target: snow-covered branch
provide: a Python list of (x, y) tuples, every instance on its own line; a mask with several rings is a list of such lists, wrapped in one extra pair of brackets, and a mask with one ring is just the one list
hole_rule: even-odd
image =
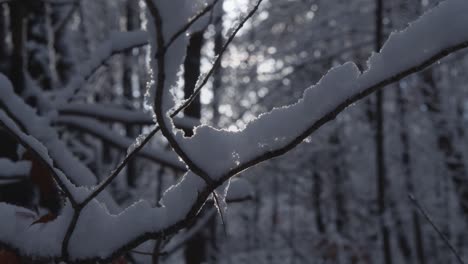
[[(125, 151), (134, 143), (134, 140), (118, 134), (110, 130), (104, 125), (90, 118), (71, 116), (58, 116), (55, 123), (64, 125), (80, 130), (97, 137), (110, 145)], [(147, 147), (146, 147), (139, 151), (137, 155), (168, 167), (181, 171), (186, 171), (185, 166), (178, 160), (177, 156), (170, 152)]]
[[(9, 220), (0, 226), (0, 242), (13, 248), (23, 255), (76, 262), (81, 261), (107, 261), (148, 240), (172, 235), (189, 226), (212, 193), (220, 188), (227, 188), (228, 182), (233, 176), (261, 162), (283, 154), (300, 144), (306, 137), (334, 118), (347, 107), (371, 93), (422, 69), (456, 51), (468, 47), (467, 14), (468, 2), (464, 0), (447, 0), (400, 32), (392, 34), (380, 52), (372, 55), (366, 71), (361, 72), (353, 62), (333, 68), (316, 84), (305, 91), (302, 99), (292, 105), (275, 109), (250, 122), (243, 130), (236, 132), (220, 130), (207, 126), (198, 126), (193, 137), (187, 139), (179, 132), (174, 132), (167, 127), (163, 129), (163, 134), (173, 138), (172, 146), (178, 146), (212, 181), (205, 181), (189, 170), (177, 184), (167, 190), (160, 201), (161, 207), (155, 207), (145, 201), (139, 201), (118, 214), (111, 214), (100, 200), (92, 199), (106, 187), (96, 189), (82, 202), (81, 195), (73, 195), (79, 203), (76, 211), (67, 203), (57, 219), (40, 225), (30, 226), (30, 220), (18, 219), (17, 213), (23, 209), (8, 204), (0, 204), (0, 218)], [(63, 153), (65, 148), (61, 145), (55, 133), (48, 130), (45, 134), (43, 129), (48, 127), (42, 119), (29, 110), (16, 117), (28, 136), (16, 128), (13, 132), (27, 138), (31, 137), (40, 142), (46, 147), (53, 165), (57, 164), (66, 176), (80, 184), (79, 179), (93, 180), (88, 171), (75, 171), (78, 161)], [(169, 89), (161, 90), (166, 85), (173, 85), (175, 68), (170, 67), (179, 61), (178, 56), (168, 65), (157, 55), (157, 71), (169, 66), (163, 72), (169, 76), (165, 81), (163, 74), (158, 74), (157, 87), (156, 113), (160, 124), (169, 124), (164, 120), (171, 106), (163, 100)], [(18, 110), (10, 100), (5, 101), (4, 90), (12, 91), (7, 82), (1, 81), (0, 98), (10, 111)], [(163, 31), (160, 23), (158, 35), (162, 37)], [(161, 37), (158, 44), (165, 44)], [(37, 241), (48, 241), (41, 244)]]
[(113, 32), (110, 36), (107, 41), (105, 41), (94, 51), (89, 60), (85, 62), (79, 67), (80, 71), (75, 77), (71, 79), (68, 85), (62, 90), (57, 93), (56, 100), (58, 104), (66, 103), (86, 82), (97, 70), (100, 67), (112, 56), (116, 54), (121, 53), (130, 49), (146, 45), (148, 42), (148, 37), (147, 32), (139, 30), (138, 31), (128, 32)]
[(0, 181), (14, 179), (12, 180), (19, 179), (23, 178), (27, 176), (28, 176), (29, 172), (31, 168), (31, 162), (27, 161), (21, 161), (15, 162), (9, 159), (5, 158), (0, 158), (0, 168), (2, 168), (1, 172), (0, 173)]
[[(57, 110), (61, 116), (75, 116), (86, 117), (100, 120), (106, 122), (118, 122), (126, 124), (139, 125), (154, 125), (154, 120), (150, 113), (146, 113), (138, 110), (127, 110), (113, 105), (95, 104), (71, 103), (57, 106)], [(200, 125), (200, 121), (190, 117), (187, 116), (183, 117), (176, 117), (173, 119), (175, 126), (182, 129), (189, 128)]]

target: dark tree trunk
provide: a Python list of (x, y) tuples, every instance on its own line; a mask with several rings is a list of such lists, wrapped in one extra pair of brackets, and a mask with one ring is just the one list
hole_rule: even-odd
[[(17, 94), (21, 94), (24, 89), (24, 78), (25, 60), (24, 56), (25, 52), (27, 15), (26, 7), (22, 1), (12, 1), (10, 4), (10, 15), (9, 19), (12, 47), (9, 65), (9, 70), (7, 74), (13, 85), (14, 90)], [(28, 207), (32, 206), (33, 194), (33, 187), (30, 180), (26, 179), (12, 184), (2, 185), (0, 188), (0, 201), (6, 202), (22, 206)], [(0, 128), (0, 158), (8, 158), (13, 160), (17, 160), (20, 158), (17, 154), (17, 142), (7, 132)]]
[[(124, 54), (123, 63), (123, 82), (124, 96), (128, 102), (130, 108), (134, 107), (133, 103), (134, 101), (133, 95), (134, 91), (138, 87), (134, 87), (132, 79), (135, 74), (133, 70), (137, 63), (138, 58), (134, 55), (133, 50), (130, 50)], [(126, 20), (127, 18), (126, 30), (129, 31), (136, 30), (140, 28), (140, 21), (139, 17), (140, 13), (139, 7), (137, 1), (127, 1), (126, 6)], [(127, 165), (127, 182), (128, 186), (132, 187), (136, 187), (136, 174), (137, 176), (136, 167), (136, 162), (133, 158)], [(126, 135), (130, 138), (135, 138), (139, 133), (139, 128), (135, 126), (130, 125), (126, 125)]]
[[(200, 74), (201, 58), (201, 51), (203, 44), (204, 37), (203, 36), (203, 31), (193, 33), (190, 37), (189, 44), (187, 48), (187, 54), (184, 63), (184, 82), (185, 80), (184, 92), (185, 98), (189, 98), (193, 93), (195, 89), (196, 83)], [(187, 242), (184, 253), (185, 263), (190, 264), (200, 264), (210, 260), (209, 252), (212, 253), (210, 247), (210, 240), (213, 239), (209, 236), (214, 232), (210, 232), (211, 227), (210, 226), (215, 224), (214, 221), (210, 221), (206, 226)], [(185, 115), (193, 118), (200, 119), (201, 117), (201, 107), (200, 96), (198, 95), (195, 99), (184, 111)], [(193, 129), (184, 129), (185, 135), (189, 136), (193, 135)], [(211, 206), (207, 204), (204, 209), (200, 212), (200, 216), (206, 213)]]
[(6, 5), (1, 5), (0, 3), (0, 73), (8, 74), (9, 70), (9, 64), (8, 66), (9, 58), (8, 60), (9, 55), (8, 51), (9, 51), (8, 47), (7, 40), (9, 34), (8, 25), (9, 20), (8, 22), (7, 10)]
[(75, 3), (68, 5), (61, 5), (53, 6), (52, 13), (52, 22), (54, 29), (54, 45), (53, 47), (56, 53), (56, 60), (55, 60), (58, 77), (62, 85), (68, 82), (71, 78), (73, 74), (74, 66), (74, 58), (71, 50), (70, 49), (71, 45), (70, 44), (68, 31), (67, 24), (72, 20), (73, 16), (79, 7), (79, 3)]
[(320, 234), (324, 234), (326, 230), (325, 224), (323, 220), (323, 215), (321, 203), (321, 196), (323, 185), (320, 173), (316, 171), (314, 172), (313, 173), (313, 189), (312, 193), (314, 197), (313, 198), (313, 205), (315, 212), (315, 217), (317, 229), (318, 230)]
[(457, 194), (461, 210), (465, 217), (468, 217), (468, 185), (467, 172), (462, 153), (455, 142), (455, 135), (456, 131), (450, 129), (449, 123), (444, 117), (439, 90), (435, 81), (432, 69), (428, 69), (422, 73), (423, 84), (422, 92), (424, 100), (424, 103), (429, 113), (436, 133), (437, 145), (438, 149), (442, 153), (445, 165), (449, 178), (452, 182)]
[[(213, 76), (213, 102), (212, 106), (213, 112), (213, 118), (212, 122), (215, 126), (218, 125), (219, 120), (219, 116), (220, 94), (221, 89), (222, 85), (222, 74), (223, 76), (222, 69), (221, 65), (215, 69)], [(223, 37), (222, 33), (223, 25), (223, 11), (222, 7), (223, 3), (223, 0), (220, 0), (217, 7), (220, 13), (214, 22), (215, 29), (214, 46), (214, 54), (220, 54), (222, 50), (223, 44)]]
[(336, 229), (340, 234), (344, 234), (345, 229), (345, 225), (348, 221), (348, 213), (346, 209), (345, 185), (346, 179), (346, 169), (343, 169), (345, 165), (343, 157), (345, 154), (345, 150), (341, 146), (341, 141), (339, 133), (340, 130), (339, 127), (334, 131), (330, 137), (329, 142), (333, 148), (332, 155), (335, 159), (333, 163), (332, 168), (335, 192), (336, 213), (335, 222)]
[(26, 6), (28, 14), (27, 24), (27, 28), (26, 32), (28, 41), (27, 52), (27, 66), (28, 72), (34, 80), (36, 80), (41, 87), (45, 90), (51, 90), (56, 84), (56, 80), (55, 63), (49, 47), (49, 41), (53, 41), (53, 34), (50, 34), (48, 26), (50, 26), (49, 16), (51, 15), (45, 3), (41, 1), (27, 1)]
[(27, 12), (26, 7), (22, 1), (12, 1), (10, 4), (10, 27), (12, 39), (12, 54), (10, 58), (10, 72), (9, 77), (11, 80), (15, 90), (16, 94), (21, 94), (24, 88), (24, 73), (26, 61), (25, 55), (27, 19)]
[[(196, 32), (191, 35), (189, 43), (187, 50), (187, 54), (186, 58), (184, 62), (184, 79), (185, 83), (184, 90), (185, 98), (189, 98), (194, 91), (198, 78), (200, 74), (201, 58), (201, 51), (203, 43), (203, 31), (199, 31), (201, 32)], [(192, 103), (188, 107), (184, 109), (184, 114), (197, 119), (201, 119), (201, 106), (200, 97), (199, 94)], [(191, 136), (194, 132), (186, 130), (185, 132), (187, 136)]]
[[(410, 144), (408, 122), (406, 121), (407, 109), (407, 101), (404, 97), (402, 87), (398, 87), (397, 92), (397, 103), (399, 107), (398, 111), (400, 128), (400, 138), (402, 146), (401, 162), (403, 170), (403, 176), (405, 180), (407, 192), (413, 194), (415, 191), (413, 180), (412, 159), (410, 149)], [(416, 254), (417, 260), (419, 264), (426, 264), (426, 259), (424, 249), (424, 240), (421, 228), (421, 224), (419, 215), (413, 206), (411, 210), (412, 223), (412, 227), (414, 232), (414, 243), (416, 250)]]
[[(390, 240), (390, 232), (385, 223), (384, 218), (386, 211), (386, 193), (385, 191), (387, 187), (385, 156), (384, 117), (384, 108), (383, 110), (384, 97), (383, 90), (381, 89), (376, 92), (376, 110), (375, 114), (376, 124), (376, 133), (375, 137), (376, 145), (377, 179), (377, 198), (378, 214), (380, 225), (382, 241), (382, 248), (384, 257), (383, 262), (386, 264), (392, 264), (392, 258)], [(382, 45), (383, 33), (383, 0), (377, 0), (376, 6), (375, 23), (376, 28), (375, 35), (375, 50), (379, 51)]]

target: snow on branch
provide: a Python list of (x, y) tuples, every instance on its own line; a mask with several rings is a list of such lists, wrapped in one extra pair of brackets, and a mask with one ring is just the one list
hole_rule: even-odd
[[(466, 29), (468, 18), (464, 15), (468, 10), (468, 2), (463, 0), (448, 0), (429, 12), (400, 32), (392, 34), (380, 52), (372, 55), (368, 62), (368, 68), (365, 72), (361, 73), (356, 65), (350, 62), (332, 69), (315, 85), (307, 89), (304, 93), (303, 98), (293, 105), (277, 108), (270, 112), (262, 115), (248, 124), (243, 130), (236, 132), (220, 130), (207, 126), (201, 126), (195, 129), (195, 135), (190, 138), (185, 138), (181, 132), (177, 132), (177, 142), (185, 153), (212, 178), (222, 181), (260, 162), (283, 154), (302, 142), (305, 138), (324, 124), (333, 119), (348, 106), (376, 90), (424, 68), (451, 53), (466, 47), (468, 43), (468, 33)], [(221, 161), (216, 163), (210, 162), (215, 159)], [(199, 149), (205, 150), (201, 156)], [(447, 30), (447, 24), (452, 28)]]
[[(51, 172), (56, 174), (55, 180), (60, 182), (60, 179), (74, 194), (76, 199), (79, 200), (86, 194), (89, 187), (94, 186), (97, 182), (96, 176), (71, 153), (63, 142), (59, 138), (56, 131), (49, 124), (49, 120), (36, 114), (35, 110), (28, 105), (19, 97), (14, 92), (11, 84), (6, 77), (0, 74), (0, 104), (2, 111), (2, 126), (6, 129), (27, 148), (33, 150), (36, 154), (50, 170)], [(104, 193), (99, 199), (104, 202), (112, 211), (116, 211), (118, 207), (111, 197), (108, 193)]]
[(76, 93), (97, 70), (100, 67), (112, 56), (119, 53), (124, 52), (130, 49), (146, 45), (148, 42), (148, 36), (146, 31), (136, 30), (138, 31), (122, 32), (115, 32), (111, 33), (110, 37), (105, 41), (90, 55), (90, 59), (79, 66), (80, 72), (72, 78), (65, 88), (57, 93), (56, 101), (60, 104), (65, 103)]
[[(101, 139), (105, 142), (119, 149), (126, 150), (134, 143), (134, 140), (118, 134), (111, 130), (106, 126), (92, 119), (83, 117), (71, 116), (60, 116), (55, 119), (57, 123), (78, 129), (97, 137)], [(146, 147), (139, 151), (137, 155), (143, 157), (160, 164), (183, 172), (186, 171), (185, 167), (173, 153), (169, 151), (163, 151), (146, 146)]]
[[(171, 6), (163, 2), (156, 3), (151, 0), (147, 0), (146, 3), (153, 19), (152, 27), (149, 28), (155, 37), (151, 43), (152, 47), (152, 67), (154, 72), (158, 74), (155, 75), (154, 107), (153, 107), (157, 122), (160, 128), (162, 133), (166, 138), (173, 149), (192, 171), (202, 178), (207, 184), (212, 185), (212, 180), (207, 170), (193, 160), (191, 156), (180, 146), (173, 133), (174, 125), (170, 120), (171, 117), (190, 104), (197, 94), (206, 83), (209, 77), (213, 72), (215, 67), (220, 63), (220, 59), (230, 43), (244, 24), (257, 10), (263, 0), (258, 0), (256, 4), (243, 20), (239, 20), (228, 40), (222, 49), (211, 69), (206, 77), (204, 76), (200, 78), (200, 82), (194, 92), (184, 104), (172, 112), (169, 111), (174, 105), (172, 94), (170, 92), (175, 74), (174, 60), (172, 56), (172, 51), (176, 48), (169, 46), (168, 49), (160, 47), (166, 47), (166, 40), (173, 32), (173, 25), (179, 20), (173, 17), (165, 17), (176, 5)], [(178, 4), (182, 7), (190, 5), (190, 1), (180, 0)], [(183, 43), (186, 44), (187, 38), (186, 36)], [(215, 192), (215, 199), (218, 200), (217, 195)]]
[(31, 162), (29, 161), (18, 161), (16, 162), (6, 158), (0, 158), (0, 169), (1, 167), (0, 175), (0, 179), (3, 183), (4, 180), (10, 180), (21, 179), (29, 175), (29, 173), (31, 169)]
[[(8, 219), (5, 225), (0, 225), (0, 243), (7, 244), (24, 254), (32, 254), (37, 257), (50, 258), (68, 261), (108, 261), (121, 254), (148, 240), (172, 235), (186, 227), (191, 223), (213, 191), (238, 173), (260, 162), (285, 153), (303, 141), (305, 137), (333, 119), (349, 105), (363, 98), (372, 92), (422, 69), (453, 52), (468, 47), (468, 32), (466, 28), (468, 21), (468, 2), (464, 0), (447, 0), (408, 26), (406, 30), (392, 34), (380, 53), (370, 56), (368, 70), (361, 73), (354, 63), (349, 63), (333, 68), (315, 85), (306, 90), (303, 97), (296, 104), (276, 109), (260, 116), (238, 132), (231, 132), (204, 126), (197, 127), (193, 138), (184, 138), (179, 132), (175, 137), (177, 142), (190, 157), (209, 174), (213, 181), (209, 184), (189, 170), (179, 183), (167, 189), (161, 200), (162, 207), (155, 207), (145, 201), (139, 201), (117, 215), (109, 213), (102, 203), (94, 199), (82, 204), (70, 221), (71, 208), (67, 205), (56, 220), (39, 226), (28, 227), (21, 221), (15, 223), (17, 207), (0, 203), (0, 219)], [(39, 245), (30, 242), (46, 236), (46, 243)], [(68, 241), (60, 254), (57, 250), (63, 240)], [(36, 133), (28, 133), (32, 136), (50, 140)], [(70, 222), (64, 238), (63, 225)], [(30, 121), (40, 118), (35, 115)], [(5, 85), (1, 81), (2, 85), (1, 94)], [(51, 156), (54, 160), (61, 157)]]
[[(154, 120), (150, 113), (146, 113), (139, 110), (129, 110), (118, 107), (114, 105), (96, 104), (72, 103), (57, 106), (57, 110), (61, 116), (76, 116), (94, 118), (104, 121), (115, 122), (119, 122), (127, 124), (142, 125), (154, 125)], [(175, 125), (179, 128), (192, 128), (200, 125), (200, 120), (191, 117), (185, 116), (183, 117), (175, 117), (174, 120)]]

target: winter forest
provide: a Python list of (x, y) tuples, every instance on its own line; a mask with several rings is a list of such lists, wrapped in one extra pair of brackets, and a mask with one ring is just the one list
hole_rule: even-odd
[(339, 264), (409, 264), (468, 263), (468, 115), (468, 0), (50, 0), (0, 0), (0, 264), (98, 263), (127, 264), (133, 263), (236, 264), (284, 263)]

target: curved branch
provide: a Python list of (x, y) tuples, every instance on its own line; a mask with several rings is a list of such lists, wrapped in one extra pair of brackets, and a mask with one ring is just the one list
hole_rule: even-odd
[[(276, 110), (261, 116), (238, 133), (217, 130), (207, 127), (199, 127), (193, 137), (182, 143), (191, 145), (188, 149), (193, 150), (199, 143), (208, 148), (207, 153), (211, 153), (213, 143), (223, 150), (212, 153), (221, 164), (213, 164), (211, 157), (212, 173), (217, 176), (214, 183), (209, 185), (192, 172), (188, 172), (179, 183), (167, 190), (161, 201), (162, 207), (154, 207), (143, 201), (136, 203), (118, 215), (109, 215), (95, 199), (84, 207), (81, 216), (77, 221), (76, 230), (70, 240), (70, 260), (75, 261), (107, 261), (133, 248), (146, 240), (169, 236), (186, 227), (194, 220), (200, 209), (213, 191), (231, 177), (243, 170), (269, 158), (281, 155), (300, 143), (307, 136), (326, 123), (332, 120), (349, 105), (363, 98), (376, 90), (424, 68), (453, 52), (468, 47), (468, 32), (466, 31), (468, 4), (465, 0), (448, 0), (410, 26), (406, 31), (392, 35), (380, 53), (371, 57), (369, 70), (361, 74), (355, 64), (349, 63), (333, 69), (315, 86), (306, 90), (304, 98), (294, 105)], [(11, 214), (10, 207), (0, 204), (0, 213)], [(28, 247), (16, 241), (14, 247), (24, 249)], [(203, 138), (207, 137), (212, 140), (207, 147)], [(290, 121), (290, 127), (284, 128), (283, 121)], [(98, 241), (104, 236), (108, 237), (105, 244)], [(245, 153), (242, 146), (249, 146), (250, 150)], [(452, 29), (449, 33), (446, 28), (448, 22)], [(228, 162), (222, 162), (226, 155), (230, 158)], [(115, 234), (114, 230), (120, 230), (120, 234)], [(418, 52), (411, 48), (418, 46)], [(432, 42), (424, 41), (431, 38)], [(231, 154), (234, 149), (236, 156)]]
[(24, 147), (29, 150), (40, 163), (49, 170), (53, 178), (57, 184), (64, 193), (66, 197), (70, 200), (72, 206), (76, 206), (77, 204), (76, 200), (70, 189), (70, 183), (65, 183), (66, 179), (57, 168), (53, 165), (53, 161), (47, 155), (44, 151), (46, 149), (42, 144), (30, 137), (23, 133), (14, 122), (14, 121), (7, 116), (4, 112), (0, 110), (0, 127), (2, 127)]
[(167, 123), (168, 119), (164, 112), (163, 108), (166, 103), (164, 100), (168, 100), (170, 98), (166, 98), (171, 94), (165, 90), (170, 88), (165, 86), (166, 80), (166, 74), (165, 70), (166, 66), (166, 61), (165, 59), (166, 55), (165, 42), (163, 30), (163, 23), (161, 15), (157, 5), (151, 0), (146, 0), (146, 2), (154, 21), (154, 25), (156, 33), (156, 45), (153, 59), (154, 63), (157, 68), (156, 85), (156, 89), (154, 101), (154, 110), (156, 115), (156, 119), (162, 133), (168, 141), (170, 145), (179, 156), (195, 174), (199, 175), (208, 184), (212, 184), (212, 182), (205, 171), (200, 168), (196, 163), (192, 162), (192, 160), (179, 145)]

